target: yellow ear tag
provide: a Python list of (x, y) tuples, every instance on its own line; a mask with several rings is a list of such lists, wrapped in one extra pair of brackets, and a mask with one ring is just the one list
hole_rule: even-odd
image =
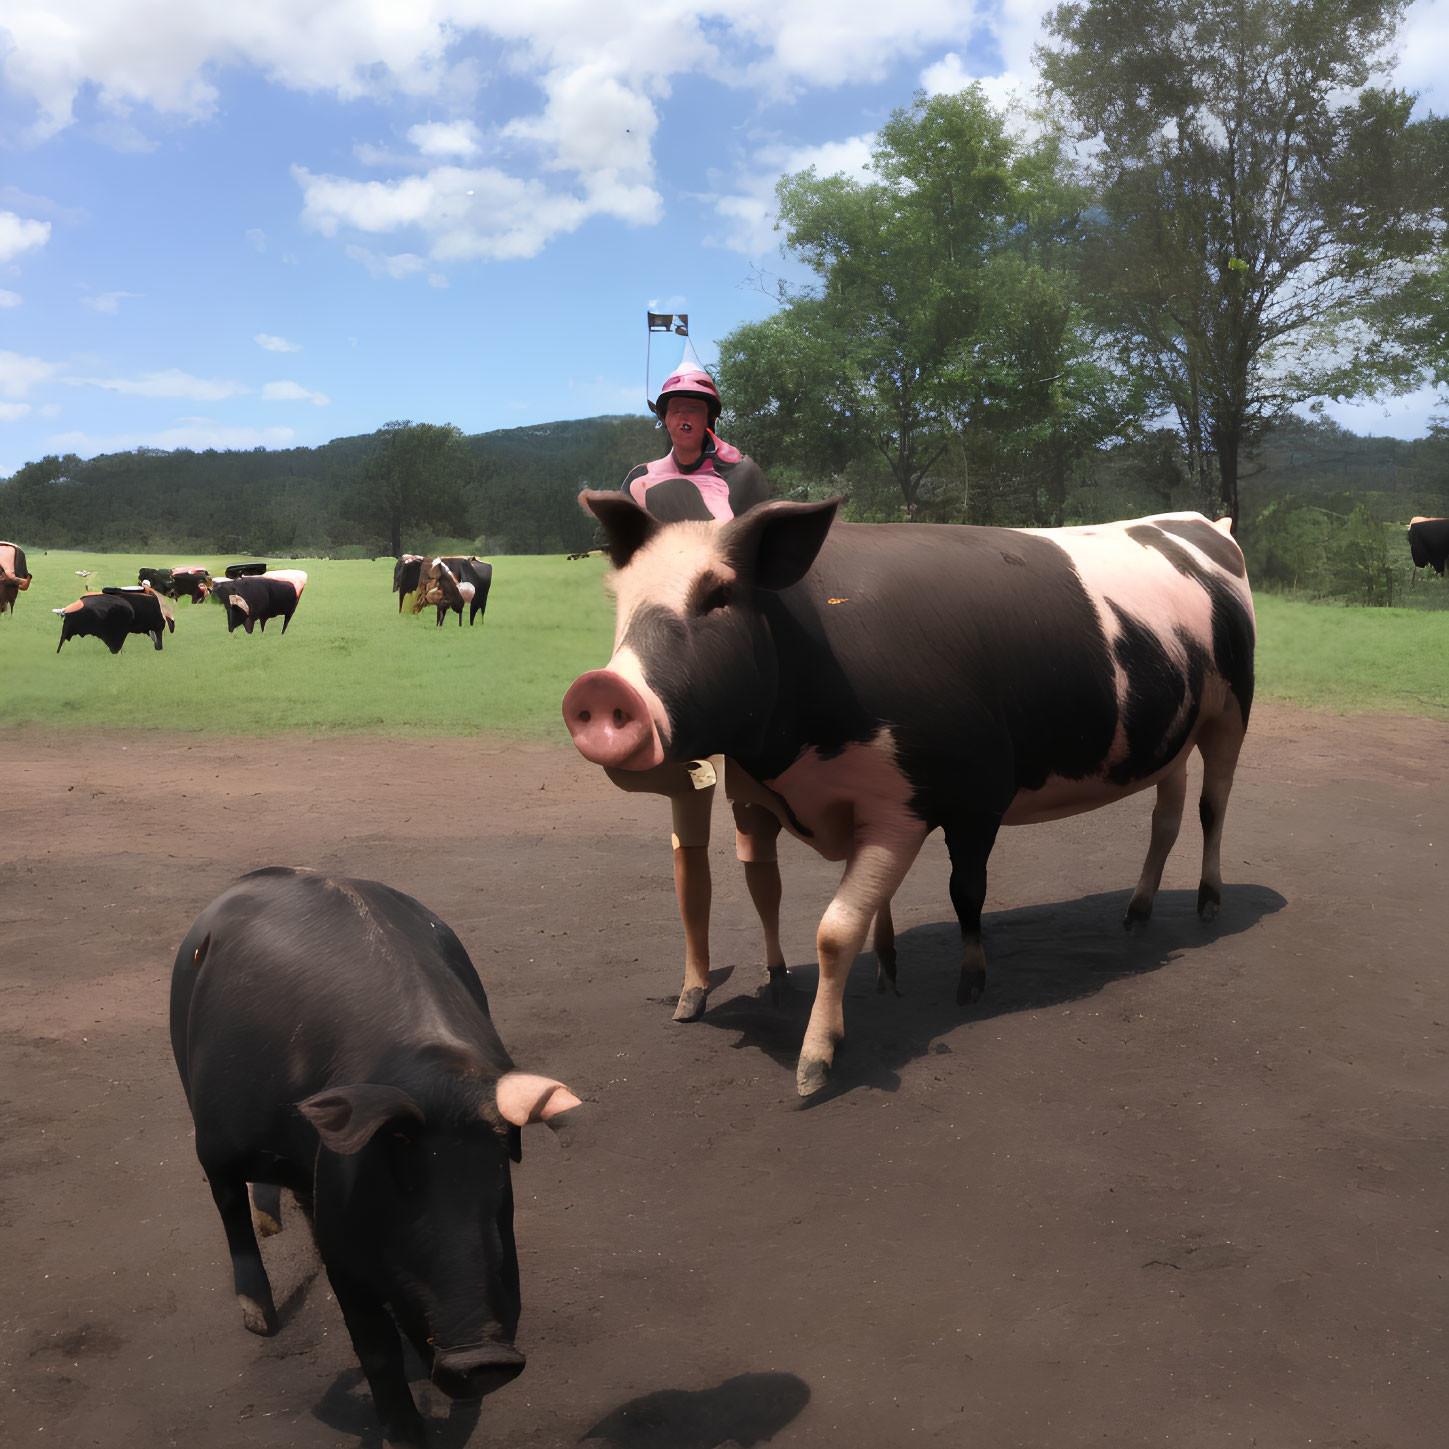
[(709, 759), (690, 761), (686, 767), (695, 790), (713, 787), (717, 782), (717, 772)]

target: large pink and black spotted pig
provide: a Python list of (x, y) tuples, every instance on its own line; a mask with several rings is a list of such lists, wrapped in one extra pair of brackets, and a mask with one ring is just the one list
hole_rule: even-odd
[(1127, 921), (1148, 917), (1183, 812), (1188, 754), (1196, 746), (1205, 763), (1200, 811), (1205, 837), (1198, 910), (1210, 919), (1220, 903), (1220, 846), (1225, 809), (1252, 699), (1255, 619), (1242, 556), (1223, 522), (1188, 513), (1062, 530), (834, 524), (837, 503), (769, 502), (725, 524), (659, 523), (618, 493), (586, 491), (579, 499), (602, 523), (616, 572), (617, 628), (610, 666), (581, 676), (564, 697), (564, 715), (579, 750), (592, 762), (624, 769), (726, 753), (757, 779), (788, 829), (846, 869), (817, 934), (820, 980), (796, 1075), (802, 1096), (824, 1086), (843, 1027), (843, 984), (874, 912), (888, 904), (931, 829), (942, 828), (952, 861), (950, 892), (964, 938), (959, 1001), (972, 1001), (986, 984), (980, 929), (989, 855), (1000, 825), (1039, 822), (1097, 808), (1155, 784), (1150, 851), (1127, 910)]
[(491, 1020), (485, 992), (458, 936), (418, 901), (377, 882), (271, 867), (242, 877), (207, 906), (183, 940), (174, 963), (170, 1002), (170, 1041), (195, 1124), (195, 1145), (225, 1230), (245, 1326), (268, 1335), (279, 1325), (249, 1208), (247, 1183), (287, 1187), (308, 1206), (318, 1248), (390, 1444), (421, 1446), (425, 1429), (407, 1384), (399, 1328), (412, 1342), (438, 1387), (454, 1398), (478, 1398), (518, 1376), (526, 1358), (513, 1344), (521, 1310), (509, 1161), (520, 1160), (520, 1128), (537, 1121), (553, 1125), (580, 1100), (553, 1078), (517, 1071)]

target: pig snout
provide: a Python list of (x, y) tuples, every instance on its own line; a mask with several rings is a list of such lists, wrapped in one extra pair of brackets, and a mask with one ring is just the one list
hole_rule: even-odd
[(644, 699), (628, 681), (610, 670), (594, 670), (580, 676), (568, 689), (562, 704), (565, 721), (577, 748), (586, 759), (603, 766), (631, 770), (647, 769), (662, 763), (664, 753)]
[(524, 1370), (526, 1356), (511, 1344), (502, 1340), (491, 1339), (458, 1348), (435, 1346), (431, 1374), (432, 1383), (451, 1398), (472, 1399), (484, 1397), (509, 1383)]

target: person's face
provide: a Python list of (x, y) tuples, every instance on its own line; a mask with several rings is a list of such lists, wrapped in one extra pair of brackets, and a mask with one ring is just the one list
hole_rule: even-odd
[(703, 451), (708, 423), (708, 406), (702, 399), (684, 397), (671, 399), (665, 412), (665, 422), (676, 456), (683, 462), (691, 462)]

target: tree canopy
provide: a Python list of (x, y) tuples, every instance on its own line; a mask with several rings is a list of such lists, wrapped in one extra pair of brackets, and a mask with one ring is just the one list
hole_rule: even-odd
[(958, 497), (973, 466), (997, 477), (1024, 470), (1049, 483), (1028, 502), (1033, 521), (1058, 521), (1069, 457), (1109, 436), (1122, 422), (1126, 390), (1102, 362), (1077, 300), (1068, 264), (1078, 242), (1083, 196), (1070, 182), (1055, 138), (1019, 141), (976, 86), (955, 95), (920, 96), (888, 120), (865, 176), (820, 176), (813, 168), (782, 178), (777, 189), (784, 247), (814, 272), (816, 284), (788, 295), (776, 316), (734, 330), (720, 344), (720, 381), (730, 435), (769, 468), (819, 478), (840, 472), (864, 454), (874, 456), (894, 481), (906, 518), (916, 518), (945, 474)]
[(1446, 172), (1443, 127), (1411, 120), (1411, 96), (1371, 86), (1405, 9), (1401, 0), (1093, 0), (1061, 5), (1045, 22), (1057, 43), (1037, 50), (1045, 84), (1092, 150), (1088, 170), (1099, 199), (1082, 271), (1096, 318), (1120, 338), (1122, 363), (1149, 384), (1160, 407), (1174, 410), (1195, 460), (1215, 459), (1222, 501), (1237, 521), (1240, 457), (1291, 404), (1409, 386), (1421, 376), (1426, 359), (1399, 324), (1423, 302), (1420, 277), (1442, 246)]
[(460, 430), (451, 425), (391, 421), (379, 430), (356, 491), (352, 511), (354, 519), (378, 538), (394, 556), (401, 553), (404, 527), (463, 535), (471, 532), (468, 489), (474, 467)]

